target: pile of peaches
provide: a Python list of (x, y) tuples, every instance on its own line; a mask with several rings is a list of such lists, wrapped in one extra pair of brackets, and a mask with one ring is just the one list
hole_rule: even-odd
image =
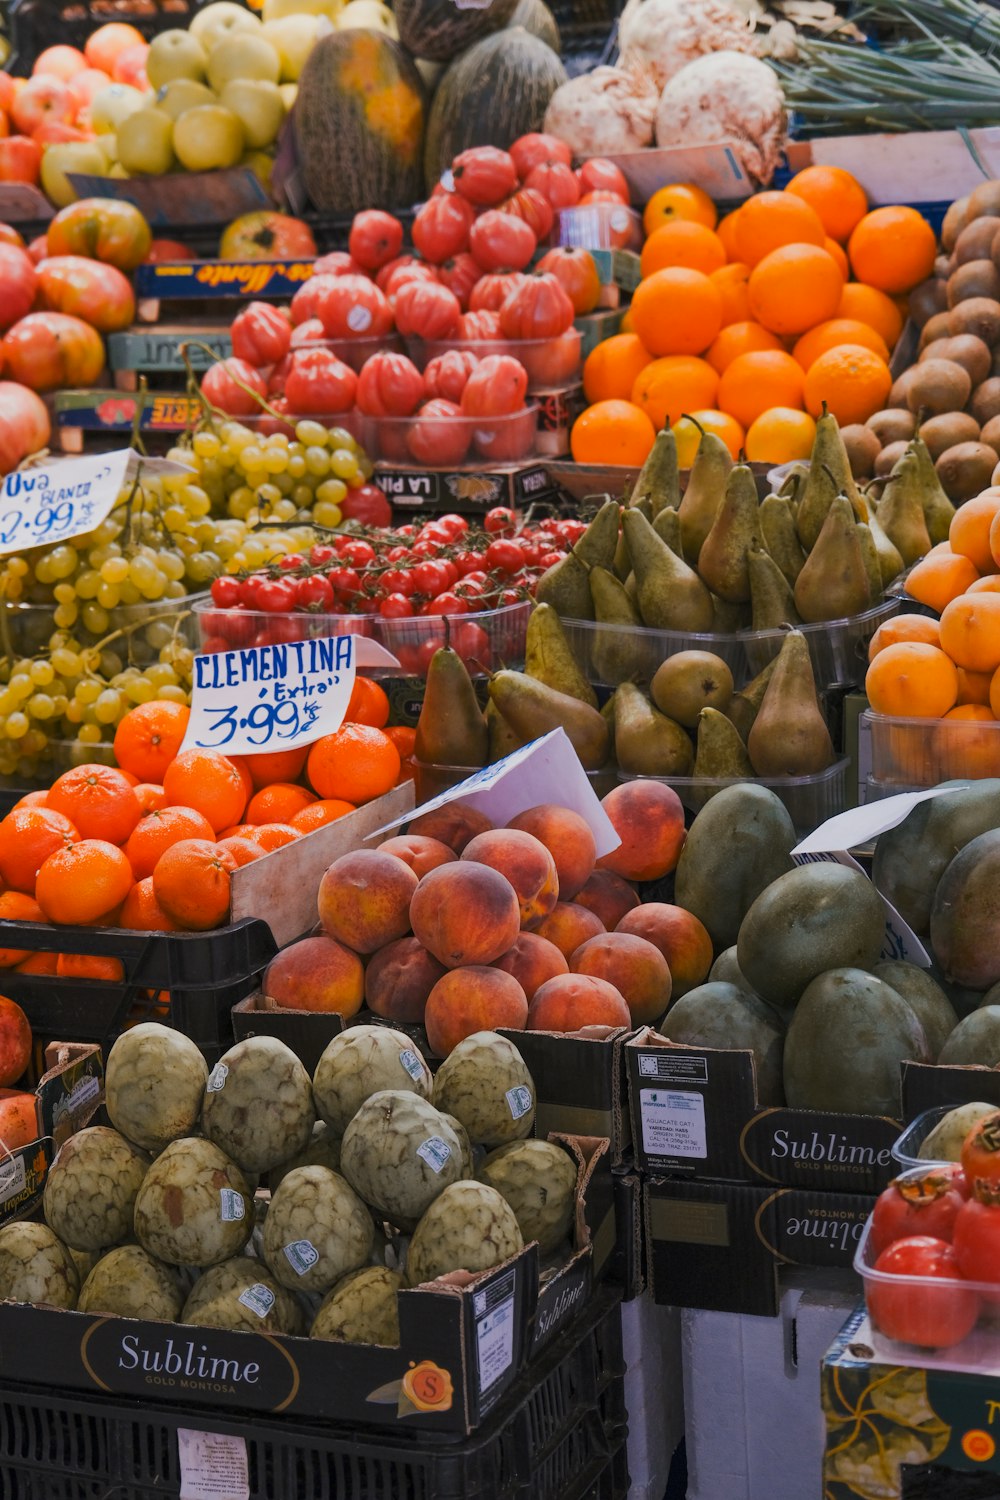
[(318, 892), (319, 930), (279, 952), (264, 975), (263, 992), (278, 1008), (357, 1014), (364, 1002), (370, 1012), (398, 1024), (423, 1025), (432, 1052), (446, 1057), (461, 1040), (478, 1031), (504, 1029), (573, 1032), (592, 1026), (617, 1028), (656, 1023), (674, 998), (704, 981), (713, 962), (712, 942), (697, 917), (662, 901), (641, 903), (638, 884), (662, 878), (675, 868), (686, 835), (682, 805), (671, 788), (652, 782), (634, 782), (612, 789), (602, 804), (622, 842), (598, 860), (592, 828), (580, 814), (554, 803), (536, 804), (497, 829), (479, 810), (455, 801), (414, 818), (405, 834), (340, 857), (325, 873)]

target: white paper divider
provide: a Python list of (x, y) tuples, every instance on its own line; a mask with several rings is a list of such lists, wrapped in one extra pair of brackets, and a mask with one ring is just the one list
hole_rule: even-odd
[(808, 835), (792, 850), (792, 855), (805, 854), (836, 853), (862, 846), (892, 828), (898, 826), (920, 802), (969, 788), (969, 782), (944, 785), (917, 792), (907, 792), (852, 808), (829, 819)]

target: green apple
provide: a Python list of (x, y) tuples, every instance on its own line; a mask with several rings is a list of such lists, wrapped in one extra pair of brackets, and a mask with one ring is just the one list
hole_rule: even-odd
[(281, 65), (281, 82), (296, 82), (315, 43), (322, 32), (331, 28), (328, 18), (314, 15), (293, 15), (265, 23), (263, 30), (265, 36), (278, 52)]
[(151, 107), (138, 111), (129, 118), (118, 138), (119, 159), (123, 167), (131, 174), (161, 175), (171, 170), (175, 163), (172, 143), (174, 122), (170, 115), (161, 110)]
[(239, 31), (259, 32), (261, 24), (259, 17), (242, 5), (235, 4), (228, 0), (218, 0), (195, 14), (189, 26), (189, 31), (198, 40), (209, 57), (217, 44), (229, 35)]
[(237, 79), (263, 80), (277, 84), (282, 68), (277, 50), (262, 34), (237, 33), (219, 43), (210, 54), (208, 65), (208, 83), (219, 94), (226, 84)]
[(285, 116), (285, 106), (278, 84), (262, 80), (239, 79), (226, 84), (221, 95), (221, 104), (237, 115), (244, 127), (246, 146), (252, 150), (273, 144)]
[(155, 90), (176, 79), (204, 80), (207, 63), (207, 55), (197, 37), (183, 29), (170, 29), (155, 36), (150, 44), (146, 60), (146, 71), (149, 82)]
[(190, 79), (175, 79), (158, 90), (155, 99), (155, 107), (169, 115), (174, 121), (186, 111), (199, 105), (217, 104), (218, 100), (216, 94), (203, 83)]
[(239, 162), (244, 150), (244, 131), (241, 121), (232, 111), (220, 105), (200, 105), (186, 111), (175, 121), (173, 137), (174, 152), (183, 166), (190, 171), (207, 171), (232, 167)]
[(280, 83), (279, 88), (286, 111), (291, 112), (297, 99), (298, 87), (297, 83)]
[(334, 21), (336, 29), (345, 29), (360, 28), (378, 31), (394, 40), (399, 40), (398, 26), (392, 11), (379, 0), (351, 0), (339, 14)]
[(265, 23), (292, 15), (303, 15), (307, 14), (326, 15), (333, 21), (344, 8), (344, 0), (264, 0), (262, 11), (262, 18)]
[(132, 114), (146, 106), (147, 100), (144, 94), (137, 89), (125, 84), (112, 84), (95, 95), (91, 104), (91, 121), (95, 133), (117, 132), (122, 123)]
[(105, 177), (110, 175), (109, 164), (102, 150), (93, 142), (60, 142), (47, 145), (42, 156), (40, 175), (41, 185), (47, 196), (58, 209), (76, 201), (79, 195), (67, 178), (68, 172), (83, 173)]
[(250, 168), (266, 190), (269, 188), (273, 164), (273, 157), (266, 152), (259, 150), (252, 150), (245, 153), (241, 160), (240, 165)]

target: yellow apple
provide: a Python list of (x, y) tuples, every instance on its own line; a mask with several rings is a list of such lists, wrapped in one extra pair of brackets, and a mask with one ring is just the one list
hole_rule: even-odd
[(174, 151), (182, 165), (189, 171), (205, 171), (228, 168), (237, 164), (243, 154), (244, 144), (244, 130), (239, 118), (230, 110), (220, 105), (200, 105), (186, 111), (175, 121), (173, 137)]
[(163, 175), (174, 166), (173, 139), (174, 122), (170, 115), (161, 110), (151, 107), (138, 111), (129, 118), (118, 135), (118, 149), (120, 164), (131, 174)]
[(298, 87), (297, 83), (280, 83), (279, 88), (285, 107), (286, 112), (291, 112), (295, 104), (298, 91)]
[(285, 116), (285, 107), (278, 84), (263, 80), (239, 79), (226, 84), (221, 95), (221, 103), (239, 118), (244, 128), (246, 146), (252, 150), (271, 145), (277, 136)]
[(109, 164), (101, 148), (92, 142), (60, 142), (47, 145), (42, 156), (40, 175), (41, 185), (47, 196), (57, 208), (64, 207), (78, 198), (78, 194), (68, 179), (67, 173), (83, 173), (105, 177), (110, 175)]
[(262, 34), (237, 33), (222, 41), (213, 49), (209, 57), (207, 78), (210, 86), (219, 94), (230, 81), (247, 79), (269, 81), (277, 84), (282, 69), (277, 50)]
[(281, 65), (280, 82), (296, 82), (314, 45), (320, 35), (331, 27), (328, 18), (315, 15), (293, 15), (265, 23), (263, 28), (264, 34), (278, 52)]
[(158, 89), (175, 79), (204, 80), (208, 57), (196, 36), (185, 30), (171, 29), (156, 35), (150, 44), (146, 60), (146, 72), (149, 82), (154, 89)]
[(218, 100), (216, 94), (203, 83), (189, 79), (175, 79), (158, 90), (155, 96), (155, 107), (169, 115), (174, 121), (186, 111), (199, 105), (216, 104)]
[(281, 19), (287, 16), (311, 14), (328, 16), (333, 21), (344, 8), (344, 0), (264, 0), (261, 14), (265, 24), (270, 21)]
[(398, 26), (392, 11), (378, 0), (351, 0), (335, 19), (336, 29), (346, 29), (359, 28), (378, 31), (394, 40), (399, 40)]
[(113, 84), (94, 95), (91, 105), (91, 122), (95, 133), (108, 132), (116, 132), (129, 115), (145, 107), (147, 100), (143, 93), (129, 85)]
[(229, 0), (217, 0), (194, 15), (189, 27), (190, 33), (196, 37), (209, 57), (217, 44), (235, 32), (244, 31), (258, 33), (261, 25), (260, 18), (248, 9)]
[(244, 154), (239, 165), (250, 168), (266, 190), (269, 188), (273, 163), (273, 159), (267, 152), (259, 150), (253, 150)]

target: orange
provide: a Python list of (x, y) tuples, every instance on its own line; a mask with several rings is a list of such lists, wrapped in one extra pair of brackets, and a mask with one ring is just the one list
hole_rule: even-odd
[(343, 799), (359, 805), (383, 794), (393, 786), (400, 769), (400, 755), (390, 739), (379, 729), (347, 722), (333, 734), (325, 736), (310, 747), (307, 764), (308, 779), (318, 795), (325, 799)]
[(678, 219), (655, 229), (646, 241), (641, 254), (641, 275), (646, 277), (659, 270), (673, 266), (683, 266), (710, 274), (725, 266), (727, 257), (723, 243), (712, 230), (697, 222)]
[(744, 430), (734, 418), (719, 410), (707, 409), (690, 412), (673, 425), (677, 446), (678, 465), (682, 469), (689, 469), (693, 464), (703, 432), (711, 432), (725, 444), (734, 460), (738, 458), (745, 441)]
[(765, 350), (742, 354), (730, 364), (721, 378), (719, 389), (719, 405), (747, 428), (768, 409), (777, 406), (802, 409), (804, 376), (801, 368), (791, 355), (785, 352)]
[(941, 648), (926, 643), (906, 641), (889, 646), (878, 654), (867, 670), (865, 685), (870, 704), (875, 712), (898, 717), (938, 719), (955, 705), (958, 690), (956, 666)]
[(967, 592), (971, 593), (982, 592), (1000, 592), (1000, 577), (996, 574), (991, 574), (978, 579), (968, 585)]
[(1000, 595), (988, 593), (963, 594), (949, 602), (941, 613), (940, 626), (941, 646), (956, 665), (975, 672), (994, 672), (1000, 665)]
[(895, 345), (902, 330), (904, 318), (891, 298), (877, 288), (860, 282), (848, 282), (844, 287), (835, 316), (839, 318), (849, 318), (865, 323), (879, 333), (891, 350)]
[(634, 333), (634, 327), (632, 317), (631, 306), (629, 306), (622, 316), (619, 325), (619, 333)]
[(845, 250), (837, 241), (828, 236), (824, 240), (823, 247), (835, 262), (840, 270), (845, 282), (850, 278), (850, 264)]
[[(953, 551), (969, 559), (980, 574), (992, 574), (995, 567), (994, 559), (990, 545), (990, 532), (993, 521), (1000, 511), (1000, 493), (993, 493), (988, 490), (979, 496), (968, 500), (957, 509), (949, 527), (949, 541)], [(2, 860), (0, 860), (0, 875), (3, 874)]]
[(370, 725), (379, 728), (384, 728), (388, 721), (390, 710), (390, 705), (387, 695), (378, 683), (364, 676), (357, 676), (345, 716), (346, 720)]
[(71, 821), (60, 813), (48, 808), (26, 807), (12, 810), (0, 823), (0, 878), (7, 887), (30, 895), (34, 893), (37, 873), (41, 865), (50, 854), (79, 840), (80, 834)]
[[(35, 899), (21, 892), (13, 891), (0, 892), (0, 921), (15, 921), (45, 922), (45, 915)], [(11, 967), (24, 962), (34, 957), (32, 950), (7, 948), (0, 948), (0, 967)]]
[(940, 646), (940, 633), (938, 621), (927, 616), (916, 614), (900, 614), (880, 625), (869, 642), (868, 653), (869, 663), (882, 650), (891, 645), (904, 641), (920, 642)]
[(603, 341), (593, 349), (584, 362), (583, 371), (584, 394), (588, 402), (593, 403), (611, 399), (628, 400), (637, 375), (653, 358), (636, 334), (623, 332)]
[(715, 227), (716, 232), (723, 244), (729, 261), (738, 261), (738, 256), (736, 250), (736, 228), (739, 212), (738, 208), (723, 217)]
[(124, 968), (121, 960), (110, 956), (88, 955), (61, 953), (57, 955), (56, 975), (63, 978), (82, 978), (117, 983), (124, 979)]
[(190, 717), (190, 710), (184, 705), (164, 700), (155, 700), (137, 706), (127, 713), (117, 727), (114, 740), (115, 758), (123, 769), (137, 776), (140, 781), (161, 784), (167, 766), (179, 752)]
[(818, 358), (829, 350), (843, 344), (859, 345), (870, 349), (887, 363), (889, 359), (889, 349), (881, 335), (869, 325), (858, 320), (834, 318), (817, 325), (801, 336), (797, 341), (792, 352), (806, 372)]
[(40, 789), (27, 793), (14, 804), (10, 810), (14, 810), (30, 806), (38, 806), (43, 807), (47, 805), (48, 789)]
[(781, 464), (810, 458), (816, 433), (816, 424), (812, 417), (798, 409), (783, 406), (769, 408), (754, 420), (746, 434), (746, 457), (749, 461)]
[(244, 815), (246, 822), (257, 825), (275, 822), (287, 823), (293, 815), (317, 800), (308, 789), (298, 784), (273, 783), (257, 792), (249, 801)]
[(774, 250), (792, 244), (822, 246), (827, 235), (821, 219), (812, 207), (799, 197), (776, 191), (764, 191), (746, 200), (738, 211), (733, 233), (738, 259), (753, 267)]
[(962, 668), (957, 668), (959, 689), (957, 703), (961, 705), (988, 705), (990, 701), (990, 693), (993, 673), (974, 673)]
[(240, 838), (234, 837), (218, 839), (219, 847), (228, 851), (240, 867), (264, 857), (266, 851), (261, 847), (247, 838)]
[(161, 907), (155, 896), (152, 877), (150, 876), (136, 882), (127, 896), (117, 919), (117, 926), (128, 930), (151, 931), (177, 931), (177, 926)]
[(174, 806), (153, 812), (142, 818), (125, 845), (125, 852), (137, 881), (152, 875), (155, 865), (167, 848), (183, 839), (213, 839), (214, 831), (212, 825), (202, 813), (190, 807)]
[[(34, 952), (30, 954), (19, 963), (13, 966), (17, 972), (54, 976), (57, 968), (57, 955), (53, 953)], [(0, 959), (0, 966), (7, 966), (2, 964)]]
[(954, 599), (965, 593), (978, 577), (977, 569), (968, 558), (954, 553), (949, 547), (926, 555), (915, 564), (907, 576), (906, 589), (913, 599), (940, 613)]
[(230, 874), (237, 866), (233, 855), (213, 841), (190, 839), (173, 845), (160, 857), (152, 877), (155, 897), (165, 913), (182, 928), (188, 930), (206, 930), (222, 923), (228, 914), (230, 897)]
[(709, 195), (700, 187), (690, 184), (680, 183), (667, 185), (657, 190), (648, 201), (643, 213), (643, 226), (645, 234), (650, 235), (661, 225), (680, 220), (698, 223), (711, 230), (716, 227), (717, 215), (715, 206)]
[(861, 185), (851, 173), (840, 167), (818, 164), (807, 167), (795, 175), (787, 184), (786, 191), (801, 198), (811, 206), (822, 223), (826, 234), (838, 241), (846, 241), (868, 210), (867, 196)]
[(767, 350), (783, 350), (782, 342), (778, 337), (758, 323), (751, 321), (738, 321), (723, 327), (705, 355), (706, 359), (721, 376), (735, 358), (745, 353)]
[(833, 258), (820, 246), (796, 243), (776, 249), (762, 259), (753, 269), (749, 284), (751, 315), (773, 332), (783, 336), (798, 335), (834, 316), (841, 299), (844, 282), (843, 275)]
[[(992, 675), (989, 694), (989, 701), (991, 710), (996, 718), (1000, 709), (1000, 669)], [(0, 897), (1, 903), (4, 897)]]
[(415, 751), (416, 729), (409, 726), (387, 726), (384, 731), (399, 751), (401, 758), (405, 758), (412, 755)]
[(203, 814), (216, 832), (239, 821), (243, 814), (247, 798), (240, 769), (229, 759), (213, 751), (195, 749), (182, 752), (167, 766), (163, 783), (169, 805), (190, 807)]
[(143, 814), (162, 809), (166, 806), (166, 795), (162, 786), (152, 783), (139, 783), (133, 789)]
[(242, 757), (243, 762), (250, 774), (255, 790), (275, 782), (292, 782), (298, 779), (303, 770), (308, 752), (305, 747), (287, 750), (248, 755)]
[(631, 398), (634, 405), (646, 413), (656, 430), (672, 425), (688, 410), (695, 408), (709, 408), (714, 407), (719, 386), (719, 375), (707, 361), (692, 356), (667, 356), (654, 361), (641, 372), (634, 385)]
[(862, 218), (850, 235), (848, 251), (856, 279), (892, 295), (908, 292), (932, 274), (937, 251), (936, 237), (927, 220), (915, 209), (904, 206), (888, 206), (873, 210)]
[[(1000, 768), (1000, 733), (990, 706), (979, 704), (967, 704), (953, 708), (943, 717), (941, 726), (934, 736), (935, 748), (944, 773), (952, 778), (979, 778), (996, 776)], [(984, 726), (978, 729), (971, 728), (951, 729), (951, 725), (956, 723), (965, 725), (976, 724)]]
[(254, 825), (252, 832), (245, 837), (266, 853), (293, 842), (303, 836), (301, 831), (290, 824), (278, 822), (271, 822)]
[(1000, 569), (1000, 517), (995, 517), (990, 526), (990, 533), (989, 537), (991, 553), (994, 561), (994, 567)]
[(245, 802), (249, 801), (255, 789), (251, 773), (245, 757), (238, 755), (232, 755), (227, 757), (239, 775), (242, 784)]
[(47, 807), (64, 815), (76, 827), (82, 839), (103, 839), (115, 844), (123, 844), (138, 822), (141, 815), (140, 805), (131, 786), (118, 770), (98, 763), (88, 763), (66, 772), (56, 779), (49, 791)]
[(575, 463), (641, 467), (653, 446), (656, 433), (648, 415), (638, 407), (626, 400), (606, 400), (597, 403), (584, 411), (574, 424), (571, 435), (571, 452)]
[(127, 895), (133, 883), (132, 868), (124, 852), (107, 840), (84, 839), (49, 856), (39, 870), (36, 885), (36, 898), (48, 921), (70, 925), (98, 923), (114, 914)]
[(710, 279), (719, 292), (722, 302), (721, 325), (723, 329), (732, 324), (750, 319), (749, 284), (750, 268), (741, 262), (733, 262), (711, 273)]
[(805, 378), (805, 405), (812, 415), (819, 417), (826, 406), (841, 426), (864, 422), (884, 407), (892, 385), (892, 378), (887, 363), (871, 350), (859, 345), (846, 344), (837, 346), (823, 354), (810, 366)]
[(652, 355), (700, 354), (711, 344), (721, 327), (722, 299), (718, 289), (704, 273), (684, 267), (671, 267), (655, 272), (642, 280), (634, 293), (631, 308), (634, 330)]
[(355, 804), (341, 799), (320, 799), (314, 801), (307, 807), (294, 814), (289, 820), (290, 826), (302, 833), (312, 832), (316, 828), (324, 827), (351, 812), (356, 810)]

